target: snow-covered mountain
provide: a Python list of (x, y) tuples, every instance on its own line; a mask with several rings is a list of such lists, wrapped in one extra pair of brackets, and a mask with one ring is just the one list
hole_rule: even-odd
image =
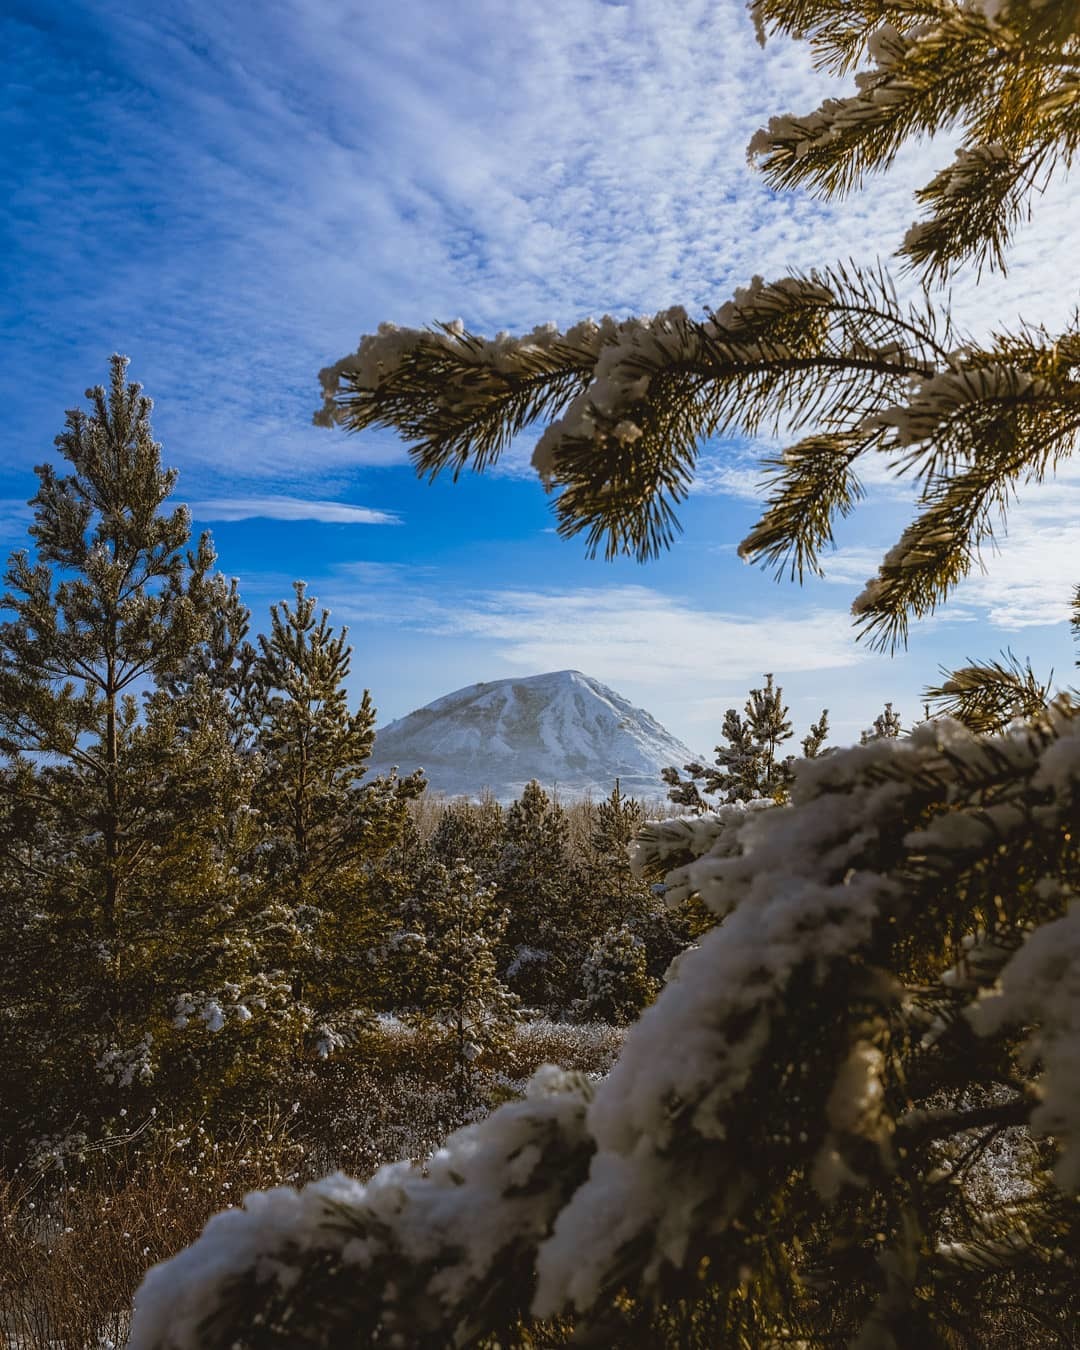
[(549, 793), (554, 785), (562, 798), (608, 795), (617, 776), (625, 794), (651, 799), (665, 794), (659, 771), (666, 765), (681, 766), (695, 756), (651, 716), (608, 687), (576, 670), (475, 684), (446, 695), (377, 731), (370, 773), (384, 772), (396, 764), (403, 774), (422, 766), (434, 791), (454, 795), (476, 795), (486, 788), (502, 801), (513, 800), (528, 781), (536, 777)]

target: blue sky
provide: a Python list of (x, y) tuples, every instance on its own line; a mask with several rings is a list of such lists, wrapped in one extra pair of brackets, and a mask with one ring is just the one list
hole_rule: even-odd
[[(808, 110), (830, 88), (798, 48), (779, 42), (759, 51), (740, 0), (546, 0), (542, 6), (485, 0), (266, 0), (253, 4), (14, 1), (1, 22), (9, 79), (0, 113), (3, 439), (0, 443), (0, 549), (21, 544), (34, 464), (49, 458), (64, 415), (120, 349), (155, 401), (154, 427), (200, 527), (212, 529), (224, 571), (239, 577), (257, 623), (299, 576), (352, 632), (356, 687), (369, 686), (385, 721), (467, 682), (572, 666), (613, 684), (697, 749), (709, 749), (724, 713), (768, 669), (784, 684), (799, 730), (826, 704), (839, 739), (853, 739), (889, 698), (909, 721), (938, 665), (1011, 648), (1070, 680), (1073, 655), (1065, 620), (1080, 542), (1077, 479), (1067, 476), (1025, 495), (1001, 550), (899, 657), (878, 656), (855, 645), (847, 606), (910, 514), (905, 495), (885, 482), (842, 532), (825, 581), (781, 585), (736, 560), (735, 546), (755, 517), (755, 444), (708, 445), (676, 548), (656, 563), (587, 561), (579, 544), (559, 541), (523, 441), (493, 476), (417, 483), (399, 441), (314, 428), (318, 372), (384, 319), (411, 326), (457, 317), (481, 331), (719, 303), (753, 274), (891, 253), (914, 214), (910, 192), (952, 156), (946, 144), (911, 146), (888, 177), (840, 205), (769, 193), (745, 163), (745, 141), (771, 113)], [(1014, 254), (1009, 278), (961, 278), (953, 290), (960, 321), (976, 333), (1023, 316), (1061, 324), (1076, 296), (1060, 282), (1080, 197), (1070, 183), (1051, 188)]]

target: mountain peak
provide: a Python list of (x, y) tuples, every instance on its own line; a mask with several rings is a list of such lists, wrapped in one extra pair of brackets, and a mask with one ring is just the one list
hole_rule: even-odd
[(477, 685), (467, 687), (488, 687), (492, 685), (520, 684), (530, 686), (536, 686), (544, 684), (572, 683), (577, 682), (594, 685), (599, 683), (577, 669), (565, 669), (526, 676), (518, 676), (496, 681), (481, 682)]
[(606, 796), (617, 777), (627, 794), (657, 798), (665, 792), (659, 772), (667, 765), (683, 765), (694, 756), (650, 715), (604, 684), (580, 671), (571, 669), (472, 684), (444, 696), (377, 731), (370, 772), (379, 773), (396, 764), (403, 773), (423, 766), (433, 790), (452, 795), (475, 795), (486, 789), (502, 800), (514, 799), (529, 780), (535, 778), (546, 788), (557, 787), (561, 797)]

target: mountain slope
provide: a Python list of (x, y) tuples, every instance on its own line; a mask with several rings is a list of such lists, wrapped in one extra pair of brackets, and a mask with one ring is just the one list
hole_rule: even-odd
[(451, 795), (474, 795), (487, 788), (502, 800), (514, 799), (529, 780), (536, 777), (547, 790), (556, 785), (561, 796), (607, 795), (617, 776), (626, 794), (652, 798), (665, 794), (659, 771), (666, 765), (682, 765), (695, 756), (652, 717), (601, 683), (575, 670), (475, 684), (444, 696), (377, 731), (370, 773), (385, 772), (392, 764), (407, 772), (422, 765), (433, 790)]

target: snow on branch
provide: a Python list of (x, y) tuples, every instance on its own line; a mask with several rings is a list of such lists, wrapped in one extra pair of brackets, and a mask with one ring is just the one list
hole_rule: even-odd
[(722, 917), (730, 907), (730, 895), (721, 888), (722, 869), (717, 861), (741, 854), (744, 848), (743, 829), (751, 813), (773, 807), (770, 799), (721, 805), (717, 810), (694, 816), (670, 818), (646, 824), (629, 847), (631, 867), (635, 875), (645, 880), (663, 876), (665, 903), (673, 909), (692, 897), (698, 897), (714, 913)]
[(897, 447), (906, 447), (931, 438), (940, 432), (942, 424), (955, 413), (977, 403), (1012, 403), (1026, 396), (1032, 401), (1048, 393), (1047, 383), (1035, 379), (1026, 371), (996, 363), (965, 367), (958, 365), (916, 383), (914, 391), (905, 403), (892, 406), (866, 419), (860, 430), (890, 429)]
[[(406, 1162), (383, 1166), (365, 1186), (339, 1173), (298, 1191), (287, 1186), (246, 1196), (243, 1208), (215, 1215), (195, 1245), (149, 1272), (137, 1296), (129, 1350), (209, 1350), (243, 1344), (253, 1325), (282, 1333), (281, 1345), (322, 1344), (328, 1327), (347, 1325), (356, 1344), (369, 1344), (379, 1331), (410, 1346), (445, 1346), (452, 1332), (464, 1337), (473, 1324), (485, 1327), (492, 1299), (520, 1314), (527, 1310), (534, 1253), (568, 1194), (583, 1177), (592, 1146), (584, 1122), (590, 1087), (584, 1078), (548, 1067), (534, 1075), (527, 1097), (450, 1136), (428, 1162), (426, 1173)], [(300, 1305), (305, 1322), (287, 1309)]]
[[(1034, 1026), (1024, 1056), (1028, 1068), (1043, 1067), (1035, 1088), (1039, 1101), (1029, 1120), (1035, 1130), (1058, 1139), (1060, 1150), (1055, 1176), (1063, 1192), (1080, 1192), (1080, 971), (1080, 903), (1071, 893), (1055, 896), (1070, 903), (1065, 916), (1036, 930), (1006, 966), (999, 986), (970, 1010), (971, 1021), (980, 1035), (993, 1035), (1006, 1026)], [(1067, 771), (1075, 778), (1078, 767), (1074, 759)], [(1056, 884), (1048, 880), (1043, 885), (1049, 889)]]
[(681, 365), (705, 373), (720, 350), (745, 363), (756, 360), (777, 361), (795, 355), (795, 350), (769, 331), (774, 321), (799, 311), (832, 305), (836, 298), (828, 286), (813, 278), (787, 277), (768, 284), (756, 276), (748, 287), (737, 289), (734, 296), (703, 322), (691, 322), (681, 306), (651, 317), (627, 321), (617, 328), (615, 339), (602, 348), (590, 385), (542, 435), (534, 451), (533, 464), (545, 482), (556, 479), (558, 454), (565, 440), (610, 438), (631, 445), (645, 433), (637, 418), (655, 379)]
[[(855, 76), (856, 94), (847, 97), (826, 99), (816, 110), (801, 117), (789, 114), (771, 118), (766, 129), (757, 131), (747, 149), (752, 160), (759, 160), (766, 177), (778, 187), (806, 183), (828, 195), (858, 187), (868, 172), (887, 167), (908, 136), (933, 130), (959, 113), (979, 92), (978, 81), (987, 79), (987, 55), (995, 51), (987, 22), (981, 15), (959, 12), (951, 6), (936, 19), (899, 25), (887, 21), (874, 28), (863, 24), (862, 51), (872, 64)], [(941, 57), (961, 48), (965, 62)]]
[[(438, 355), (460, 364), (460, 374), (487, 373), (508, 379), (532, 375), (547, 362), (554, 362), (568, 349), (596, 359), (603, 341), (610, 340), (616, 323), (606, 316), (598, 323), (588, 319), (562, 334), (553, 323), (540, 325), (518, 339), (503, 330), (493, 339), (483, 339), (467, 332), (459, 319), (436, 328), (411, 329), (384, 322), (375, 334), (362, 337), (356, 352), (346, 355), (319, 373), (324, 400), (314, 419), (317, 425), (349, 424), (351, 404), (337, 401), (344, 381), (353, 392), (374, 392), (393, 385), (397, 376), (423, 353)], [(456, 406), (452, 397), (445, 406)]]

